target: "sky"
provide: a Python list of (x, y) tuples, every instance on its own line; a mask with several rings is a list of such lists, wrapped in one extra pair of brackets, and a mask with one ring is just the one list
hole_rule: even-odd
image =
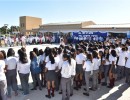
[(103, 24), (130, 23), (130, 0), (0, 0), (0, 27), (4, 25), (4, 24), (8, 24), (9, 26), (14, 25), (19, 25), (19, 17), (22, 16), (30, 16), (39, 17), (43, 19), (43, 24), (48, 23), (67, 22), (85, 21), (89, 21), (91, 20), (98, 24)]

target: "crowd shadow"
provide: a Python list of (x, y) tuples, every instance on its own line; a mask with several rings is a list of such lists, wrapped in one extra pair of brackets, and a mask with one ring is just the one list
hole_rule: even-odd
[(120, 98), (123, 94), (123, 92), (129, 88), (130, 87), (126, 84), (124, 84), (120, 86), (120, 84), (115, 85), (117, 86), (119, 86), (119, 87), (118, 88), (118, 90), (114, 92), (105, 98), (101, 99), (102, 96), (110, 92), (112, 90), (105, 87), (101, 87), (106, 90), (104, 91), (99, 91), (101, 90), (97, 91), (98, 96), (97, 94), (95, 97), (93, 93), (93, 100), (116, 100)]

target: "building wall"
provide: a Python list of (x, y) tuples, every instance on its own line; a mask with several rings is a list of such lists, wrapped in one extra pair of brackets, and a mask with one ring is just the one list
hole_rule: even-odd
[(38, 28), (40, 24), (41, 26), (42, 24), (42, 19), (40, 18), (33, 17), (28, 16), (24, 16), (20, 17), (20, 32), (24, 33), (25, 35), (27, 30), (32, 30), (34, 28)]

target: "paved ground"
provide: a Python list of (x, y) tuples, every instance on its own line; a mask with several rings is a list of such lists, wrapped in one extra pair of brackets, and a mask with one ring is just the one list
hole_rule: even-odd
[[(130, 100), (130, 89), (128, 85), (124, 83), (124, 79), (123, 79), (120, 81), (116, 82), (116, 86), (112, 89), (109, 89), (105, 87), (101, 86), (98, 87), (100, 88), (96, 91), (90, 91), (90, 95), (91, 96), (87, 97), (82, 94), (84, 92), (83, 89), (85, 87), (82, 87), (82, 89), (78, 91), (74, 91), (74, 95), (72, 96), (70, 100)], [(8, 100), (50, 100), (46, 98), (45, 97), (46, 93), (47, 95), (47, 89), (45, 88), (44, 87), (42, 91), (39, 90), (33, 91), (30, 90), (30, 94), (25, 97), (26, 96), (23, 96), (21, 91), (19, 91), (19, 94), (16, 98), (12, 92), (12, 98)], [(27, 53), (28, 55), (30, 51), (35, 47), (39, 48), (40, 49), (45, 49), (46, 46), (52, 47), (59, 46), (57, 45), (51, 45), (45, 44), (43, 45), (36, 45), (28, 46), (26, 47), (27, 51)], [(51, 98), (51, 100), (61, 100), (61, 95), (57, 94), (59, 93), (57, 91), (54, 98)], [(15, 52), (16, 50), (16, 54), (17, 56), (17, 51), (20, 47), (20, 46), (18, 47), (14, 47)], [(8, 50), (7, 46), (6, 48), (0, 48), (0, 50), (4, 50), (6, 51)], [(30, 83), (32, 83), (32, 80), (30, 75), (29, 82)], [(18, 84), (20, 84), (19, 77), (18, 78)], [(30, 85), (30, 88), (32, 88), (32, 85)]]

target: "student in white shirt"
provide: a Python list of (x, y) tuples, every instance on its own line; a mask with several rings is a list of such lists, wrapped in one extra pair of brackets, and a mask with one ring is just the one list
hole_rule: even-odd
[(84, 64), (83, 67), (83, 68), (85, 71), (85, 75), (86, 89), (86, 93), (83, 93), (84, 95), (89, 96), (89, 78), (90, 80), (92, 73), (93, 75), (93, 67), (92, 58), (92, 54), (87, 54), (87, 59)]
[[(44, 95), (48, 98), (51, 98), (51, 96), (54, 97), (55, 81), (56, 77), (55, 69), (56, 71), (57, 67), (57, 63), (56, 63), (53, 55), (51, 53), (49, 56), (50, 61), (46, 63), (45, 70), (46, 74), (47, 86), (48, 91), (48, 95)], [(52, 90), (52, 94), (51, 92)]]
[(110, 66), (109, 57), (109, 48), (106, 48), (104, 51), (103, 63), (104, 75), (104, 79), (105, 79), (103, 83), (102, 84), (103, 86), (107, 86), (107, 78), (109, 71)]
[(83, 78), (82, 80), (83, 76), (83, 70), (82, 65), (83, 67), (84, 62), (86, 59), (86, 55), (84, 54), (82, 49), (78, 49), (77, 51), (76, 60), (76, 64), (77, 62), (76, 67), (76, 87), (73, 88), (76, 90), (80, 89), (82, 85), (82, 82)]
[(118, 64), (117, 69), (117, 80), (121, 80), (124, 76), (124, 71), (126, 60), (126, 53), (127, 55), (125, 48), (122, 48), (121, 52), (118, 53), (119, 60), (118, 61), (117, 66)]
[(126, 81), (127, 84), (130, 85), (130, 53), (128, 53), (126, 57), (127, 60), (126, 61), (125, 69)]
[(70, 95), (71, 81), (71, 74), (72, 76), (71, 69), (71, 60), (70, 55), (66, 54), (64, 54), (63, 57), (64, 62), (63, 62), (61, 70), (61, 78), (62, 76), (61, 80), (62, 94), (62, 100), (70, 100)]
[(98, 79), (99, 67), (100, 63), (99, 65), (98, 53), (95, 51), (93, 51), (92, 53), (93, 61), (92, 59), (93, 65), (93, 70), (92, 81), (93, 79), (92, 84), (92, 90), (95, 90), (93, 91), (97, 90), (98, 86)]
[(25, 95), (29, 94), (29, 82), (28, 84), (29, 79), (30, 67), (30, 63), (28, 61), (27, 56), (25, 52), (21, 51), (19, 54), (19, 60), (17, 64), (17, 69), (19, 73), (21, 84), (23, 90), (23, 94)]
[(2, 52), (0, 52), (0, 98), (3, 100), (7, 100), (7, 95), (6, 97), (7, 89), (7, 85), (6, 78), (4, 70), (5, 66), (4, 56)]
[(14, 50), (11, 48), (10, 48), (7, 53), (6, 66), (6, 72), (7, 84), (8, 94), (7, 92), (9, 99), (11, 96), (11, 87), (15, 93), (15, 97), (16, 96), (18, 95), (17, 90), (17, 81), (16, 77), (17, 73), (16, 71), (17, 59), (16, 59)]
[(117, 55), (115, 50), (111, 50), (111, 52), (109, 58), (110, 64), (109, 77), (110, 84), (109, 84), (108, 88), (113, 88), (115, 81), (115, 70), (117, 58)]
[(73, 94), (73, 84), (74, 78), (76, 74), (76, 62), (74, 53), (71, 53), (71, 71), (72, 75), (71, 80), (71, 92), (70, 96), (74, 95)]

